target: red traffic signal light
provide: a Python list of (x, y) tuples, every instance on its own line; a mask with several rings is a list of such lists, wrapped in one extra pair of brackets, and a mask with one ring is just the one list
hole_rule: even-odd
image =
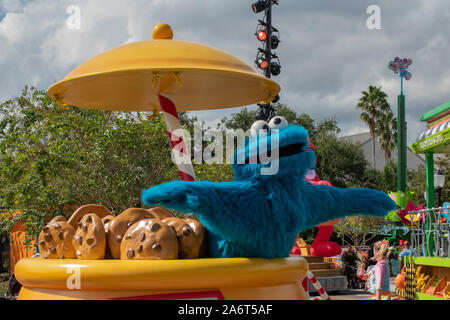
[(256, 35), (258, 39), (258, 40), (263, 42), (267, 40), (267, 34), (265, 30), (263, 29), (261, 29), (257, 31)]
[(256, 63), (258, 67), (259, 68), (263, 70), (267, 69), (269, 66), (269, 62), (262, 57), (259, 57), (256, 62)]
[(258, 0), (258, 1), (252, 4), (252, 9), (254, 13), (258, 13), (266, 9), (267, 5), (267, 1), (265, 0)]

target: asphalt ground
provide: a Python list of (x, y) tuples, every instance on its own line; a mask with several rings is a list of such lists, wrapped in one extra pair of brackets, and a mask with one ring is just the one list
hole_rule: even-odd
[[(348, 289), (341, 290), (337, 292), (328, 292), (329, 297), (333, 300), (363, 300), (372, 297), (372, 294), (368, 292), (364, 292), (363, 289), (358, 289), (346, 288)], [(390, 278), (390, 289), (391, 293), (395, 294), (395, 283), (394, 285), (395, 278)], [(311, 293), (311, 297), (318, 296), (318, 294), (316, 293)]]

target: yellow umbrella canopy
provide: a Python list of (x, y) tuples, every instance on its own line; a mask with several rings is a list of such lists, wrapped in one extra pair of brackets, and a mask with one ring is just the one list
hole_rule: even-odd
[(226, 108), (252, 104), (261, 101), (271, 101), (280, 91), (280, 86), (273, 81), (264, 77), (243, 61), (225, 52), (209, 46), (185, 41), (172, 40), (173, 32), (168, 24), (158, 24), (153, 31), (153, 40), (127, 44), (98, 55), (84, 63), (71, 72), (62, 80), (52, 85), (48, 91), (49, 96), (60, 105), (66, 104), (90, 109), (132, 111), (159, 111), (158, 93), (170, 96), (179, 111), (187, 111)]

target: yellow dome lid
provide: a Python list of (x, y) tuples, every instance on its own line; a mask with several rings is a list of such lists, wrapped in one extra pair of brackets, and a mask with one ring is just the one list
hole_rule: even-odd
[(52, 85), (48, 91), (49, 96), (59, 104), (66, 104), (91, 109), (133, 111), (150, 111), (159, 110), (157, 94), (169, 94), (179, 111), (204, 110), (242, 106), (274, 98), (280, 91), (280, 86), (273, 81), (264, 77), (243, 61), (225, 52), (209, 46), (185, 41), (171, 40), (173, 35), (172, 29), (166, 24), (158, 24), (153, 31), (154, 40), (127, 44), (98, 55), (84, 63), (71, 72), (62, 80)]

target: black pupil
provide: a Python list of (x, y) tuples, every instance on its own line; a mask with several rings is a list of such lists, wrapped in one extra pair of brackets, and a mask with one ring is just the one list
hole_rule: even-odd
[(269, 128), (270, 127), (266, 124), (261, 128), (264, 130), (268, 130)]
[(275, 118), (274, 121), (275, 124), (277, 125), (281, 123), (281, 118)]

